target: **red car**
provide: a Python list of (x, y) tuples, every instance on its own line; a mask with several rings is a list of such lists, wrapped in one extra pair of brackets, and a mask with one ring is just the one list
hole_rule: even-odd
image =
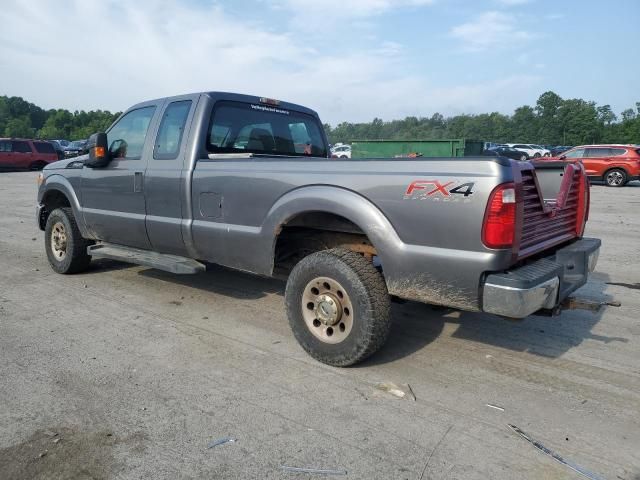
[(636, 145), (587, 145), (574, 147), (558, 156), (545, 159), (545, 161), (580, 161), (584, 165), (586, 172), (590, 179), (597, 180), (603, 180), (607, 186), (616, 187), (624, 186), (629, 181), (640, 180), (640, 146)]
[(17, 169), (40, 170), (48, 164), (58, 160), (58, 156), (51, 142), (26, 139), (16, 139), (0, 138), (0, 169)]

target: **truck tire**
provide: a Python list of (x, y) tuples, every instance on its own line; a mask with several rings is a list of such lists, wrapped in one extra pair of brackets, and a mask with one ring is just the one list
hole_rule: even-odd
[(91, 243), (82, 237), (70, 207), (65, 207), (56, 209), (48, 216), (45, 229), (45, 247), (49, 263), (54, 271), (61, 274), (69, 274), (81, 272), (88, 268), (91, 258), (87, 253), (87, 246)]
[(615, 168), (606, 172), (604, 179), (607, 186), (612, 187), (620, 187), (624, 186), (627, 182), (627, 175), (625, 171), (619, 168)]
[(375, 352), (385, 343), (391, 326), (390, 299), (384, 279), (372, 264), (361, 255), (342, 248), (314, 252), (300, 261), (292, 271), (286, 284), (285, 299), (288, 319), (295, 338), (306, 352), (318, 361), (332, 366), (343, 367), (353, 365), (365, 359)]

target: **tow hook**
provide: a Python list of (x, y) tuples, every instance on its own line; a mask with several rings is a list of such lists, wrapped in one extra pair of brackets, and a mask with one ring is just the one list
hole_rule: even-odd
[(563, 301), (559, 307), (560, 310), (576, 310), (574, 309), (586, 310), (594, 312), (597, 312), (604, 306), (621, 307), (621, 302), (617, 301), (607, 301), (599, 302), (585, 299), (581, 299), (576, 297), (568, 297)]

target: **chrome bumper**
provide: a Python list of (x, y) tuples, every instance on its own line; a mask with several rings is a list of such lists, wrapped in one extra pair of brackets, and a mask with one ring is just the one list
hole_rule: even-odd
[(541, 309), (553, 309), (574, 291), (586, 283), (588, 279), (588, 274), (595, 270), (599, 254), (600, 240), (586, 238), (577, 241), (568, 246), (558, 250), (551, 256), (543, 258), (506, 272), (488, 275), (483, 286), (483, 311), (494, 314), (511, 318), (524, 318)]

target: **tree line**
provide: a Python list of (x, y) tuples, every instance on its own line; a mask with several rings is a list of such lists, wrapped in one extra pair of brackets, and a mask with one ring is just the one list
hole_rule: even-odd
[(357, 123), (343, 122), (334, 127), (325, 124), (330, 143), (349, 143), (355, 140), (387, 139), (392, 140), (411, 140), (457, 138), (475, 139), (500, 143), (528, 143), (548, 145), (575, 145), (599, 143), (640, 143), (640, 102), (616, 115), (610, 105), (599, 106), (594, 102), (581, 99), (563, 99), (551, 90), (540, 95), (535, 106), (519, 106), (511, 116), (496, 112), (471, 115), (466, 114), (447, 117), (435, 112), (431, 117), (407, 117), (402, 120), (384, 121), (378, 118), (368, 123)]
[(46, 110), (19, 97), (0, 96), (0, 136), (9, 137), (52, 139), (66, 139), (70, 140), (85, 139), (93, 133), (105, 130), (120, 114), (102, 110), (90, 111), (77, 111), (71, 112), (65, 109), (52, 109)]
[[(595, 102), (578, 99), (564, 99), (549, 90), (541, 95), (534, 106), (525, 105), (517, 108), (511, 116), (497, 112), (471, 115), (464, 114), (448, 117), (435, 113), (429, 117), (407, 117), (402, 120), (384, 121), (378, 118), (368, 123), (357, 123), (343, 122), (335, 126), (324, 125), (331, 143), (376, 139), (423, 139), (468, 138), (502, 143), (507, 142), (561, 145), (574, 145), (596, 143), (640, 143), (640, 102), (616, 115), (609, 105), (598, 106)], [(120, 114), (104, 110), (71, 112), (64, 109), (44, 109), (19, 97), (0, 96), (0, 136), (52, 139), (83, 139), (96, 132), (105, 130)]]

